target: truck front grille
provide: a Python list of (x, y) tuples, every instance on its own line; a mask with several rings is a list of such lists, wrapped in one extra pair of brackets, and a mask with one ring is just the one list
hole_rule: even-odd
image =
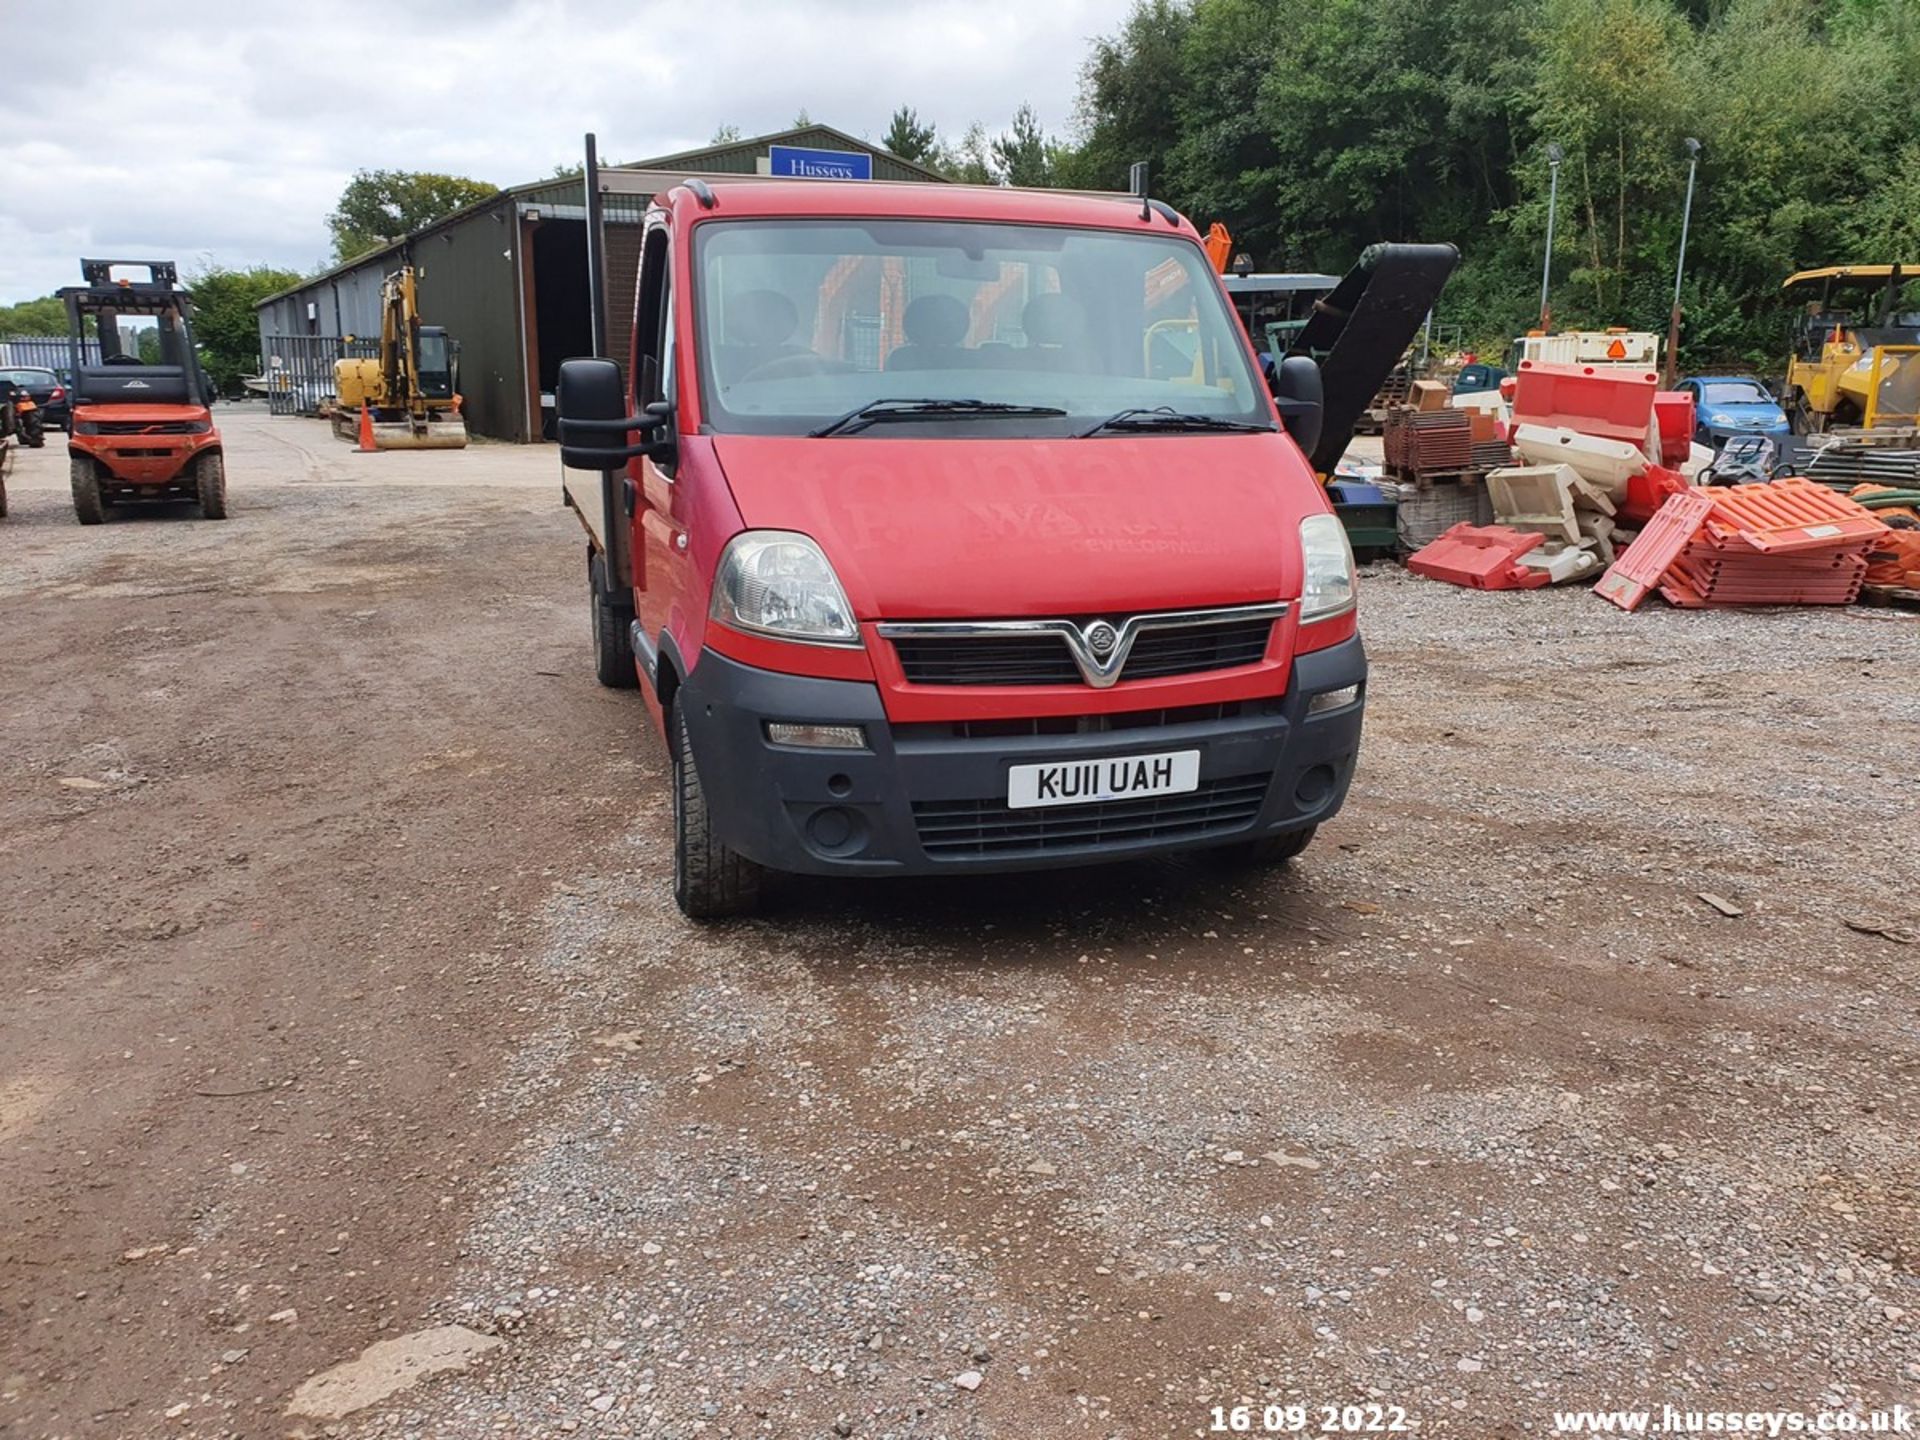
[[(1285, 605), (1272, 604), (1208, 611), (1142, 615), (1111, 622), (1098, 617), (1029, 621), (884, 623), (879, 631), (893, 643), (908, 684), (935, 686), (1060, 686), (1084, 683), (1104, 688), (1120, 681), (1184, 676), (1255, 664), (1264, 658), (1274, 622), (1285, 612)], [(1104, 650), (1095, 641), (1108, 640)]]
[(126, 435), (151, 436), (196, 433), (195, 421), (181, 421), (134, 422), (104, 420), (92, 422), (93, 433), (101, 435)]
[(1225, 835), (1248, 826), (1258, 817), (1271, 776), (1264, 773), (1205, 781), (1191, 793), (1034, 810), (1012, 810), (1001, 800), (915, 801), (912, 807), (920, 842), (925, 853), (933, 859), (1097, 851), (1144, 841), (1174, 841)]

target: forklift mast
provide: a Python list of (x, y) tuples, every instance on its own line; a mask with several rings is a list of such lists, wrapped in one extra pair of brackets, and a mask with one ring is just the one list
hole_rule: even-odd
[[(68, 317), (69, 363), (76, 403), (169, 403), (205, 406), (209, 391), (191, 334), (189, 293), (179, 287), (177, 265), (174, 261), (83, 258), (80, 262), (84, 284), (59, 290)], [(158, 346), (158, 359), (144, 361), (137, 351), (128, 351), (119, 322), (122, 316), (153, 318)], [(97, 367), (83, 364), (85, 321), (93, 319), (102, 362)], [(114, 269), (145, 270), (144, 279), (113, 278)]]

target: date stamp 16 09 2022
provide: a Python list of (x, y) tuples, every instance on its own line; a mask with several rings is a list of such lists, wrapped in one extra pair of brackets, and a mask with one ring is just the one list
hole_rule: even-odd
[(1280, 1434), (1357, 1435), (1411, 1432), (1415, 1427), (1403, 1406), (1368, 1403), (1340, 1405), (1277, 1404), (1211, 1407), (1209, 1434)]

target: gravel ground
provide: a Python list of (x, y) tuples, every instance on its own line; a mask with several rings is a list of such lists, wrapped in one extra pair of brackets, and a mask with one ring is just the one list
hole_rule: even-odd
[[(1867, 1408), (1920, 1400), (1920, 948), (1914, 860), (1920, 829), (1920, 710), (1913, 617), (1871, 610), (1621, 614), (1580, 591), (1478, 595), (1376, 567), (1363, 580), (1363, 626), (1375, 662), (1363, 765), (1349, 807), (1291, 867), (1258, 873), (1166, 862), (997, 881), (793, 886), (768, 918), (698, 930), (671, 909), (663, 754), (636, 701), (592, 687), (571, 518), (551, 506), (549, 453), (525, 451), (526, 481), (468, 493), (316, 475), (245, 499), (230, 527), (258, 560), (211, 579), (210, 526), (33, 531), (0, 592), (34, 643), (0, 678), (0, 713), (24, 740), (0, 765), (0, 863), (20, 904), (0, 926), (23, 1023), (0, 1033), (0, 1167), (29, 1177), (0, 1261), (0, 1383), (7, 1433), (410, 1436), (1151, 1437), (1206, 1434), (1214, 1405), (1396, 1403), (1423, 1432), (1484, 1438), (1550, 1432), (1556, 1407)], [(125, 848), (203, 812), (262, 859), (241, 907), (274, 941), (245, 946), (115, 933), (128, 899), (58, 900), (45, 838), (137, 879)], [(176, 786), (137, 718), (156, 681), (191, 699), (216, 635), (290, 605), (319, 636), (369, 606), (374, 635), (302, 670), (301, 709), (236, 659), (220, 672), (222, 736), (270, 730), (249, 761), (303, 779), (219, 790), (217, 758)], [(504, 1339), (490, 1354), (332, 1424), (283, 1413), (297, 1383), (381, 1340), (452, 1322)], [(270, 1015), (322, 1026), (289, 1089), (207, 1115), (205, 1064), (166, 1051), (147, 1016), (181, 984), (215, 987), (186, 1029), (224, 1076), (287, 1075), (253, 1056)], [(47, 786), (80, 764), (48, 708), (97, 714), (130, 775), (110, 820), (55, 820)], [(131, 666), (111, 649), (133, 602), (172, 616)], [(76, 1079), (126, 1044), (144, 1068), (125, 1078)], [(155, 1097), (118, 1121), (132, 1083)]]

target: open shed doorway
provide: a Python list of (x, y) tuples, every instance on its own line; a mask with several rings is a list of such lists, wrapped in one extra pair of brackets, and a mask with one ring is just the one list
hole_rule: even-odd
[(562, 361), (592, 354), (590, 307), (586, 251), (586, 224), (583, 220), (545, 219), (525, 227), (530, 236), (527, 299), (533, 322), (529, 327), (527, 369), (538, 404), (538, 434), (547, 441), (556, 439), (554, 393)]

